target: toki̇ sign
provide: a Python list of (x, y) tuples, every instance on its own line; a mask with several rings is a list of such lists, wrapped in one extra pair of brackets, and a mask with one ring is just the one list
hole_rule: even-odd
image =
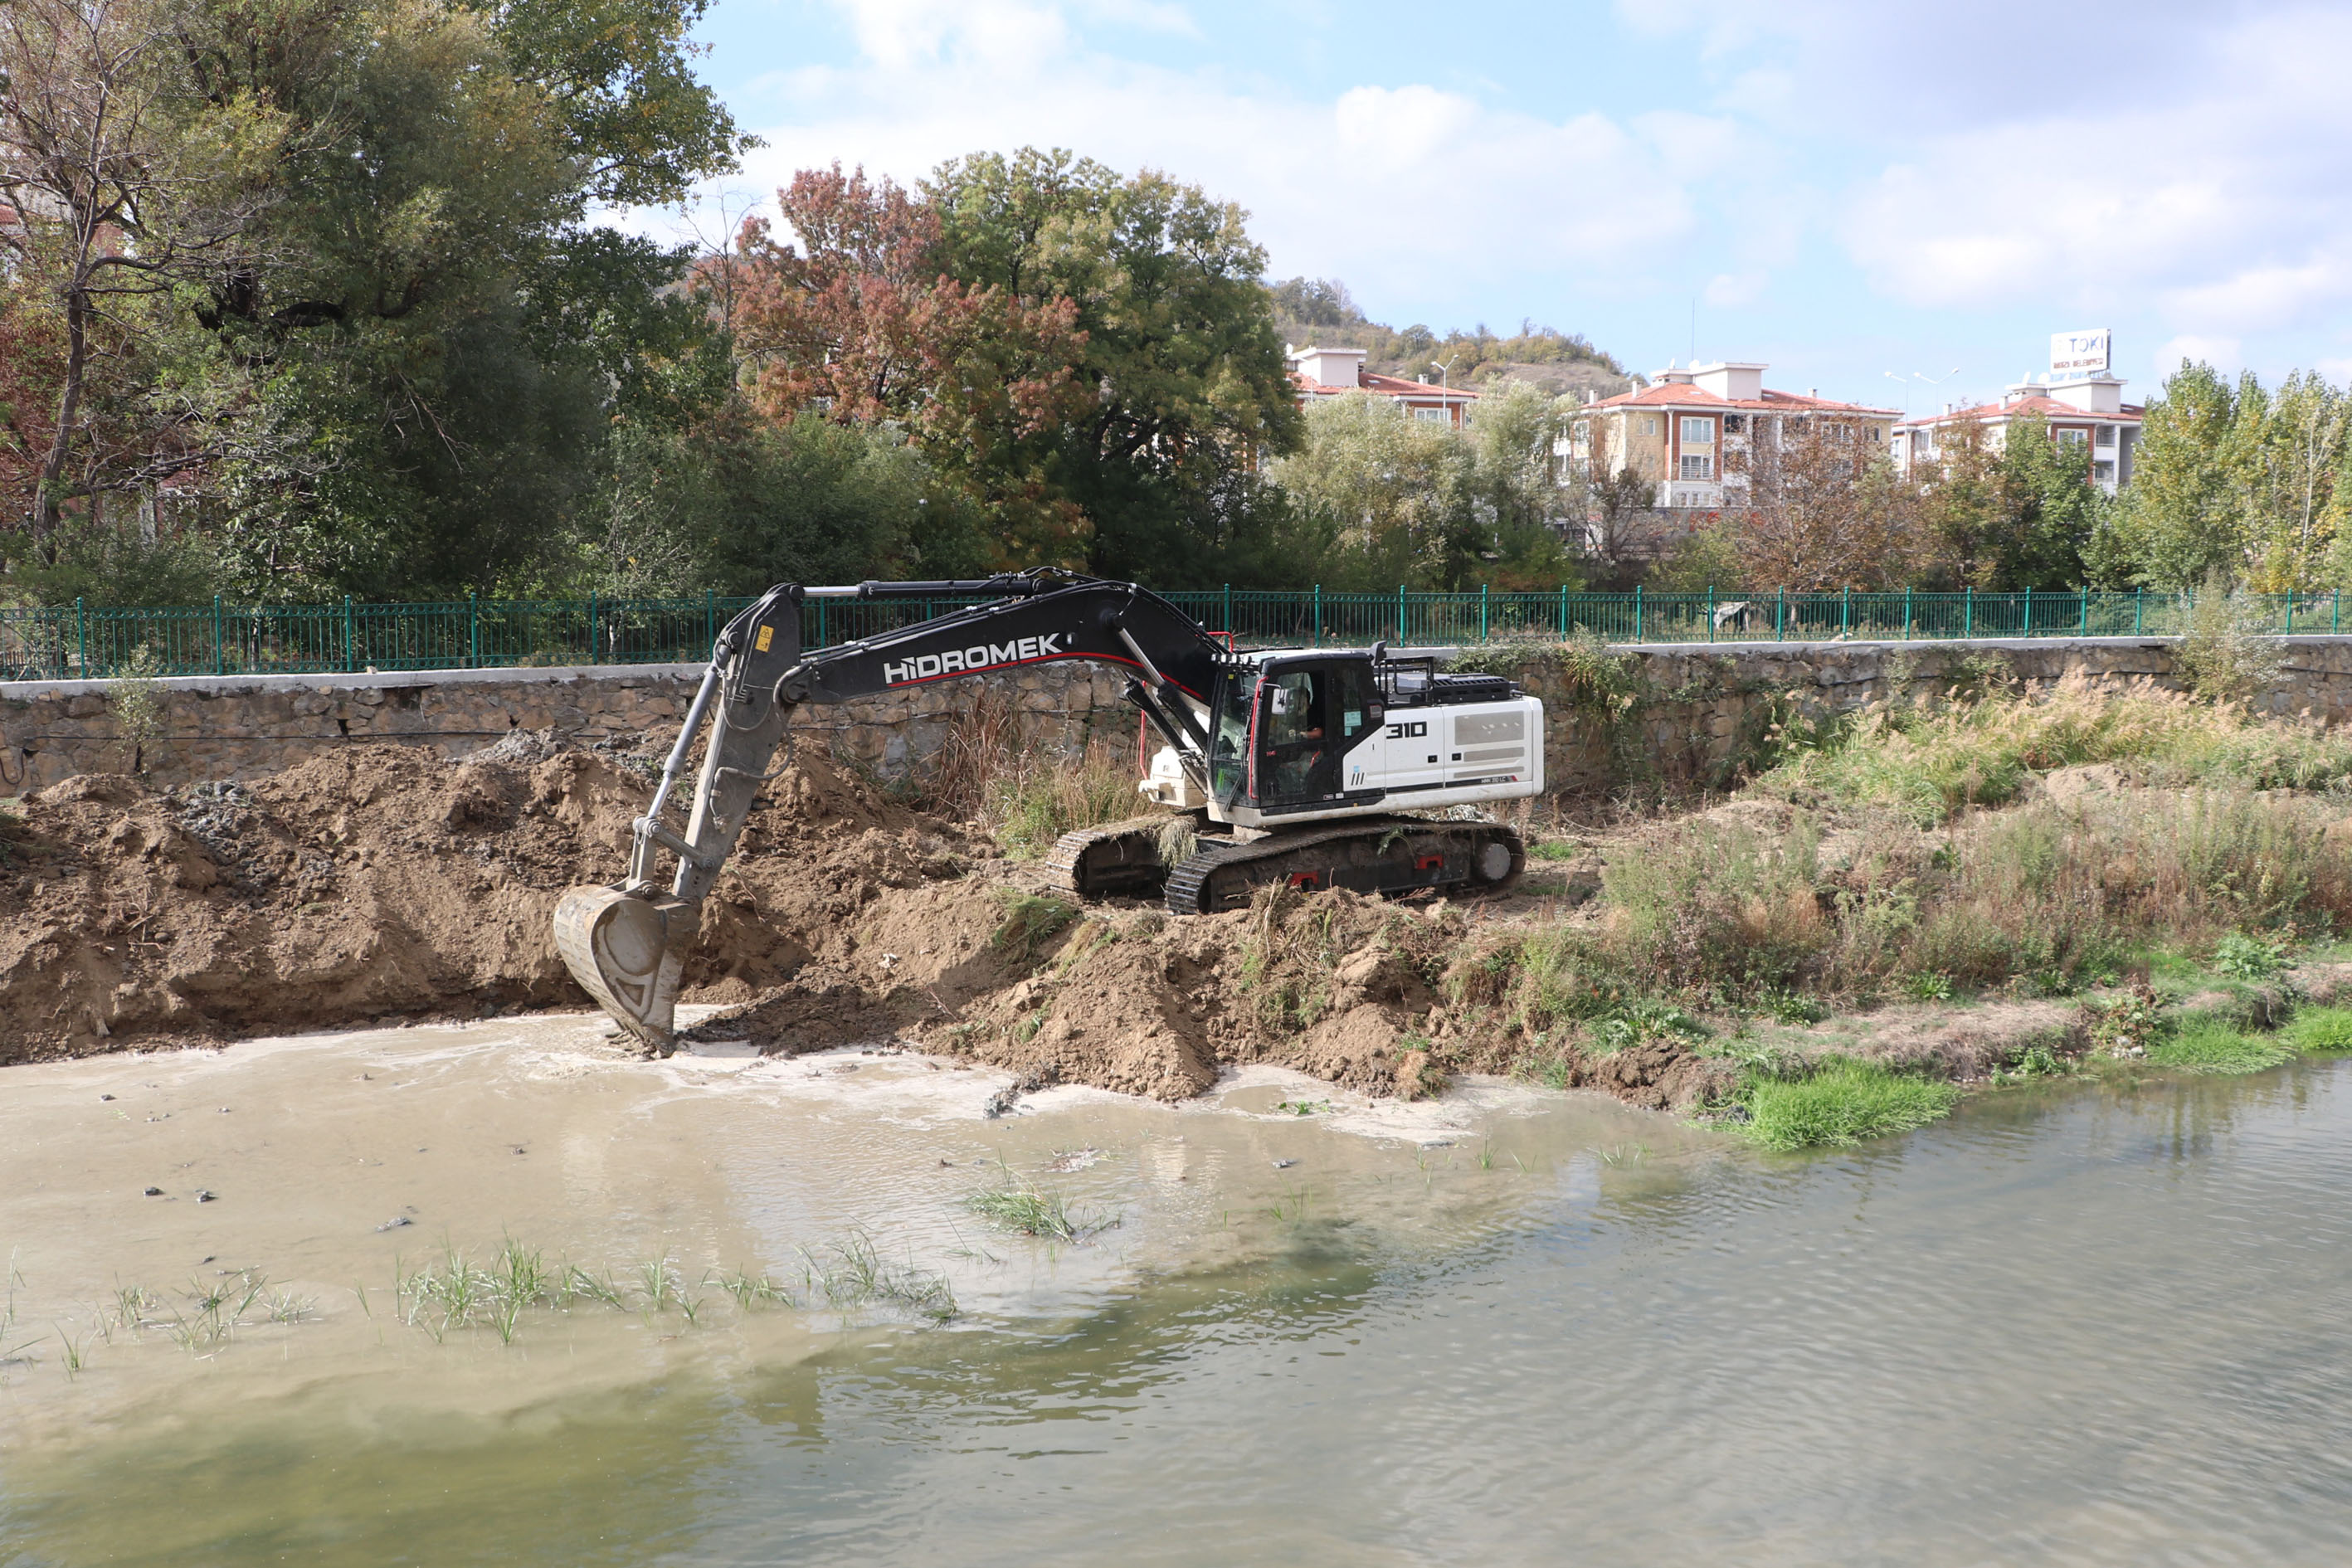
[(2095, 329), (2052, 334), (2050, 367), (2052, 373), (2073, 375), (2107, 373), (2111, 363), (2111, 329)]

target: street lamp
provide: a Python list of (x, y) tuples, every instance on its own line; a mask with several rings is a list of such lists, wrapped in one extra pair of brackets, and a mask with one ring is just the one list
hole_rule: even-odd
[(1960, 373), (1958, 367), (1955, 367), (1941, 376), (1930, 377), (1922, 373), (1915, 372), (1906, 375), (1889, 371), (1882, 373), (1887, 377), (1905, 384), (1906, 389), (1905, 415), (1907, 421), (1910, 384), (1915, 381), (1933, 387)]

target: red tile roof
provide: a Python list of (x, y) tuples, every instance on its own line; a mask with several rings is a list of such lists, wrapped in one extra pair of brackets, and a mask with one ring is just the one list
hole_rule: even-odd
[(1852, 404), (1764, 388), (1759, 399), (1730, 399), (1692, 384), (1663, 383), (1641, 390), (1620, 395), (1585, 405), (1590, 410), (1633, 406), (1712, 408), (1738, 411), (1843, 413), (1868, 416), (1896, 416), (1897, 409)]
[(1983, 420), (2003, 419), (2037, 412), (2049, 420), (2070, 422), (2140, 422), (2144, 416), (2144, 405), (2124, 405), (2117, 413), (2096, 413), (2037, 393), (2017, 398), (1960, 409), (1918, 416), (1902, 421), (1904, 427), (1929, 426), (1971, 419)]
[(1336, 395), (1353, 391), (1404, 398), (1422, 396), (1441, 400), (1476, 401), (1481, 395), (1468, 389), (1436, 385), (1360, 370), (1360, 383), (1352, 386), (1323, 384), (1308, 380), (1303, 373), (1292, 372), (1292, 379), (1300, 390), (1312, 395)]

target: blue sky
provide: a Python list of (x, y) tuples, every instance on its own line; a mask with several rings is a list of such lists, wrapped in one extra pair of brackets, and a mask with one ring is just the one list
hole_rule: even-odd
[(709, 231), (804, 166), (837, 160), (910, 181), (948, 155), (1028, 144), (1066, 146), (1122, 169), (1154, 166), (1246, 206), (1275, 275), (1339, 277), (1377, 320), (1511, 329), (1523, 318), (1580, 332), (1644, 372), (1689, 356), (1767, 360), (1769, 384), (1916, 409), (1990, 394), (2045, 362), (2052, 331), (2107, 325), (2136, 397), (2185, 353), (2272, 378), (2299, 366), (2352, 380), (2352, 6), (2150, 1), (2113, 7), (1990, 0), (1864, 5), (1799, 0), (1740, 8), (1665, 0), (1463, 6), (1255, 0), (718, 0), (703, 26), (706, 75), (767, 146), (712, 192), (696, 221)]

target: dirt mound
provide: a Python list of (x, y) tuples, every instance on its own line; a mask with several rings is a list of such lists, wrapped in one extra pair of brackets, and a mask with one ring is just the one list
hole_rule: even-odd
[[(895, 1037), (1013, 1069), (1024, 1083), (1076, 1082), (1170, 1100), (1201, 1093), (1228, 1063), (1275, 1062), (1369, 1093), (1422, 1096), (1464, 1068), (1509, 1071), (1521, 1047), (1497, 1019), (1444, 1001), (1467, 933), (1462, 912), (1339, 894), (1268, 893), (1250, 910), (1181, 921), (1142, 906), (1079, 908), (997, 858), (994, 845), (971, 830), (913, 810), (820, 757), (801, 756), (773, 780), (709, 900), (685, 979), (686, 1000), (740, 1004), (692, 1032), (787, 1053)], [(641, 763), (524, 737), (455, 765), (410, 748), (346, 749), (251, 783), (159, 792), (123, 776), (77, 777), (0, 814), (0, 1061), (381, 1020), (587, 1005), (551, 945), (551, 913), (565, 888), (619, 876), (652, 784)], [(1685, 1100), (1704, 1086), (1690, 1064), (1625, 1054), (1570, 1068), (1583, 1080), (1649, 1104)]]
[[(97, 1049), (134, 1037), (205, 1038), (422, 1014), (466, 1014), (584, 1003), (551, 945), (549, 917), (565, 887), (617, 876), (650, 781), (606, 757), (572, 751), (533, 762), (470, 761), (454, 765), (409, 748), (356, 748), (322, 756), (266, 779), (157, 793), (127, 777), (81, 776), (37, 794), (0, 818), (0, 1062)], [(716, 889), (687, 980), (688, 995), (722, 999), (780, 984), (820, 952), (855, 940), (835, 927), (884, 889), (960, 873), (969, 847), (953, 828), (919, 821), (820, 760), (797, 764), (748, 828), (746, 847)]]

